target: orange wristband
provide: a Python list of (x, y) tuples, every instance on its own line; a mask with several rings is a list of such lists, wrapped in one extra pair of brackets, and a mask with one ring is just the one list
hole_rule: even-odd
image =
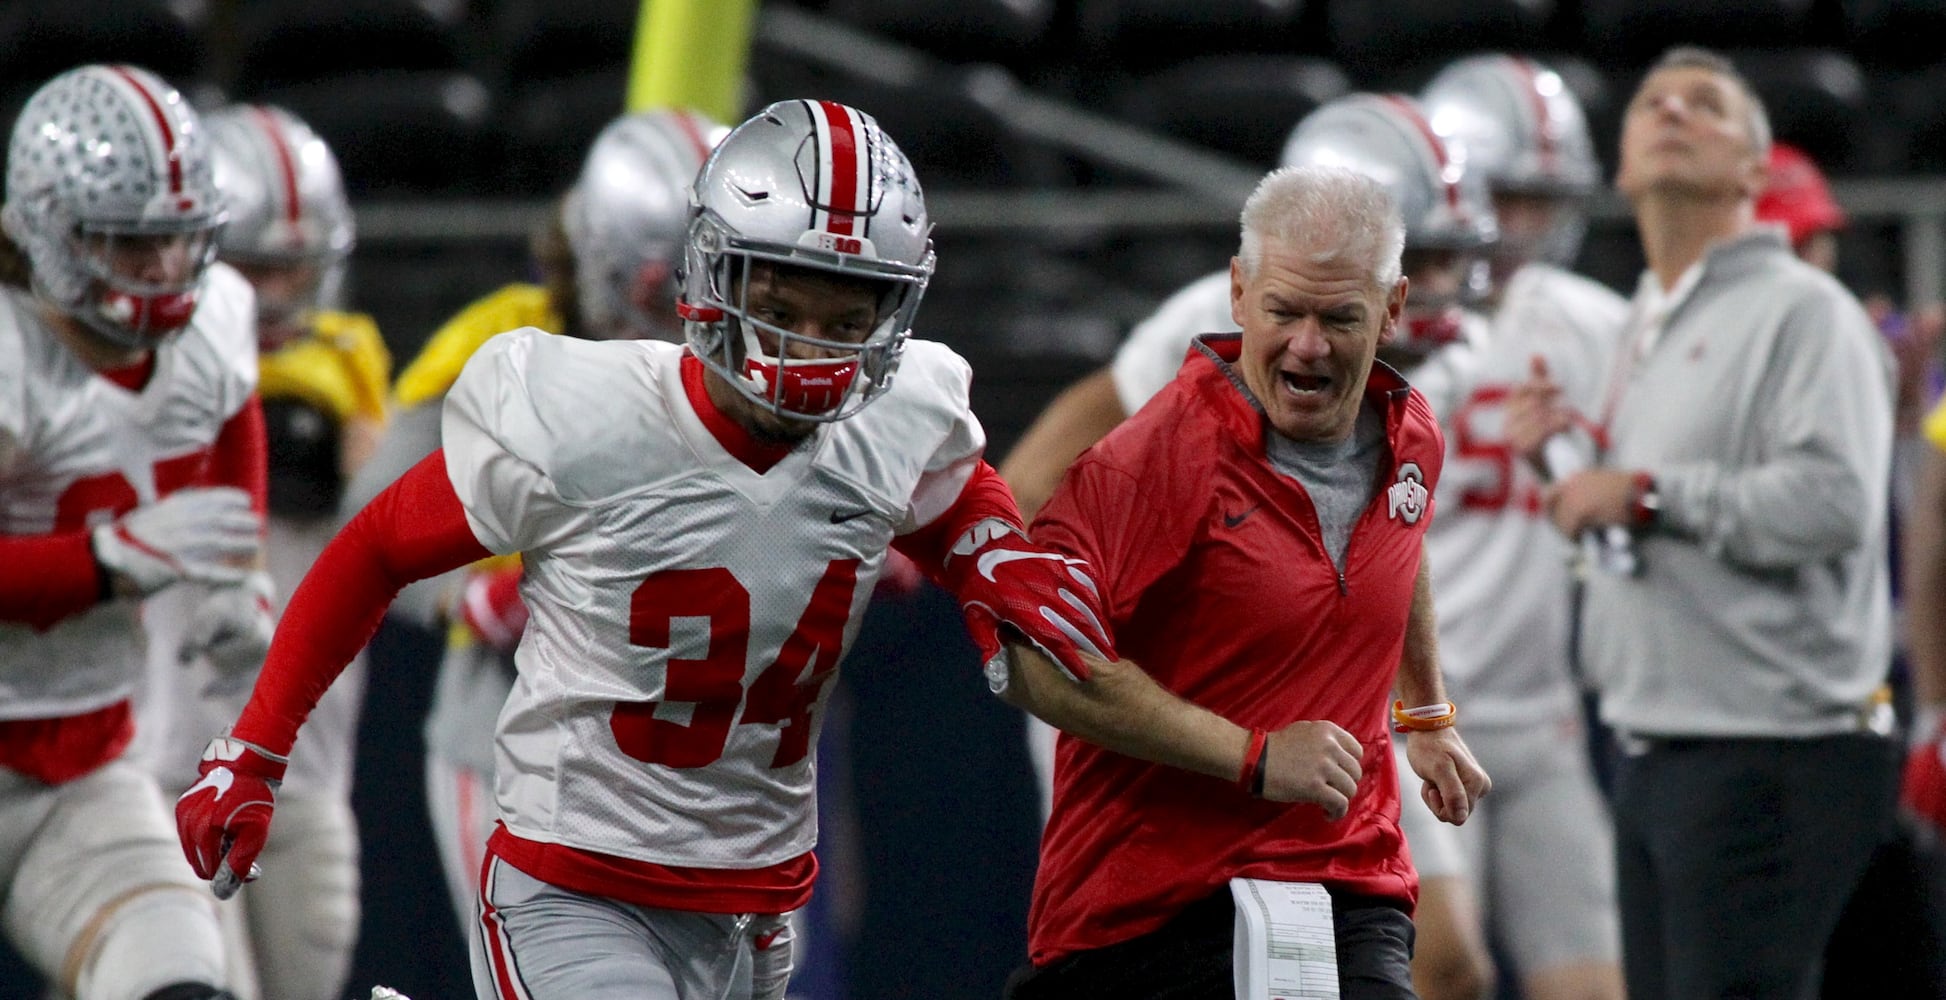
[(1453, 703), (1445, 702), (1410, 709), (1406, 709), (1402, 700), (1395, 702), (1392, 712), (1396, 732), (1403, 733), (1433, 731), (1452, 727), (1456, 724), (1457, 708)]
[(1265, 730), (1253, 727), (1250, 734), (1250, 741), (1247, 745), (1237, 784), (1242, 789), (1253, 794), (1260, 794), (1260, 784), (1268, 736)]

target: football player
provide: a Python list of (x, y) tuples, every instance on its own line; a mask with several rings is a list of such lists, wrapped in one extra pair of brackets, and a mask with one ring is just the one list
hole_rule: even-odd
[(153, 776), (124, 755), (133, 731), (131, 701), (144, 670), (143, 598), (180, 590), (188, 627), (245, 663), (261, 655), (269, 626), (269, 586), (261, 566), (265, 464), (251, 290), (233, 270), (213, 262), (225, 205), (213, 180), (207, 128), (180, 93), (144, 69), (92, 64), (59, 75), (34, 92), (13, 127), (1, 220), (14, 275), (31, 286), (0, 289), (0, 583), (0, 883), (8, 886), (2, 922), (11, 941), (64, 995), (86, 1000), (197, 1000), (226, 996), (220, 934), (214, 909), (171, 842), (166, 807)]
[(445, 394), (440, 448), (368, 504), (331, 543), (291, 600), (255, 692), (234, 727), (205, 750), (202, 780), (178, 801), (179, 834), (192, 866), (225, 896), (249, 878), (300, 723), (405, 584), (493, 555), (522, 554), (521, 598), (530, 616), (515, 654), (517, 673), (493, 742), (499, 822), (487, 846), (478, 911), (475, 986), (481, 997), (781, 997), (792, 965), (789, 913), (805, 903), (815, 874), (814, 751), (831, 680), (891, 546), (898, 545), (960, 599), (975, 641), (990, 658), (1010, 625), (1084, 683), (1090, 655), (1114, 655), (1085, 568), (1028, 542), (1005, 484), (980, 458), (985, 437), (967, 404), (969, 367), (944, 346), (908, 337), (934, 262), (921, 187), (904, 156), (868, 115), (829, 101), (785, 101), (771, 106), (725, 137), (696, 180), (682, 272), (684, 347), (653, 340), (586, 341), (525, 328), (481, 345)]
[[(352, 513), (440, 445), (440, 405), (468, 359), (490, 336), (523, 326), (591, 340), (644, 338), (680, 343), (683, 333), (675, 308), (676, 280), (687, 224), (691, 181), (726, 128), (690, 111), (658, 110), (624, 115), (607, 124), (590, 148), (578, 178), (534, 242), (542, 284), (508, 284), (467, 307), (436, 331), (394, 385), (395, 415), (373, 461), (354, 478), (343, 503)], [(513, 656), (527, 617), (517, 592), (522, 570), (518, 556), (495, 557), (461, 573), (409, 588), (394, 609), (404, 618), (446, 630), (447, 642), (426, 725), (428, 805), (435, 839), (462, 932), (473, 940), (482, 860), (495, 821), (492, 786), (492, 733), (515, 676)]]
[(1580, 409), (1592, 416), (1600, 411), (1609, 363), (1623, 334), (1627, 305), (1613, 290), (1570, 272), (1585, 228), (1586, 203), (1601, 181), (1582, 110), (1558, 74), (1529, 59), (1493, 53), (1457, 60), (1438, 73), (1421, 96), (1434, 128), (1457, 137), (1490, 189), (1502, 232), (1491, 258), (1496, 280), (1484, 305), (1491, 321), (1471, 386), (1450, 419), (1445, 483), (1454, 486), (1427, 541), (1440, 613), (1439, 644), (1451, 696), (1467, 707), (1469, 745), (1496, 780), (1493, 799), (1481, 805), (1482, 822), (1452, 831), (1464, 850), (1465, 870), (1481, 891), (1486, 924), (1512, 960), (1523, 995), (1537, 1000), (1622, 997), (1610, 824), (1589, 757), (1580, 691), (1570, 666), (1571, 549), (1542, 513), (1540, 475), (1511, 451), (1505, 425), (1509, 395), (1537, 363), (1544, 365)]
[[(336, 508), (348, 477), (371, 452), (384, 425), (390, 359), (372, 318), (336, 310), (355, 230), (338, 165), (328, 146), (306, 124), (281, 108), (241, 105), (216, 110), (203, 117), (214, 148), (215, 183), (226, 199), (228, 220), (218, 236), (218, 258), (243, 274), (256, 291), (259, 388), (266, 415), (269, 461), (267, 561), (278, 595), (288, 595), (337, 527)], [(362, 657), (313, 713), (307, 749), (284, 783), (282, 821), (265, 849), (266, 862), (281, 873), (272, 891), (222, 907), (222, 919), (240, 924), (231, 937), (248, 945), (231, 950), (233, 984), (253, 974), (263, 997), (322, 1000), (342, 995), (359, 923), (357, 832), (349, 801), (354, 741), (363, 685)], [(149, 689), (143, 703), (137, 745), (170, 796), (194, 783), (201, 746), (239, 711), (258, 662), (223, 667), (214, 662), (236, 653), (220, 646), (206, 650), (187, 630), (177, 594), (164, 592), (150, 604)]]

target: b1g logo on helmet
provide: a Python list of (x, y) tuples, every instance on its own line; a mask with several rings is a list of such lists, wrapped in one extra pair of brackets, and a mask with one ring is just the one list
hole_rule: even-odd
[(820, 230), (806, 231), (799, 239), (798, 244), (818, 249), (853, 255), (876, 255), (876, 249), (869, 238), (835, 234)]
[(1388, 517), (1402, 520), (1408, 525), (1416, 524), (1426, 509), (1430, 495), (1424, 484), (1424, 477), (1418, 465), (1413, 462), (1405, 462), (1398, 468), (1396, 481), (1388, 490)]

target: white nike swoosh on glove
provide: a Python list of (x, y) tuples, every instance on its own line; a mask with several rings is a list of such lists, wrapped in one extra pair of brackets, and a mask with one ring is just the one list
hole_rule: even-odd
[(227, 767), (212, 770), (184, 792), (182, 798), (188, 798), (207, 786), (216, 790), (215, 800), (219, 801), (233, 785), (234, 775)]
[(979, 573), (991, 582), (997, 582), (993, 572), (995, 568), (1008, 562), (1027, 559), (1040, 559), (1063, 560), (1064, 556), (1054, 553), (1034, 552), (1015, 550), (999, 550), (982, 554), (976, 564)]

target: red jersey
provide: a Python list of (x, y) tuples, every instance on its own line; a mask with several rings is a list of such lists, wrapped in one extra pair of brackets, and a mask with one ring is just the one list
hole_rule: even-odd
[(1258, 801), (1231, 782), (1125, 756), (1063, 734), (1057, 752), (1053, 812), (1046, 828), (1030, 917), (1031, 958), (1037, 964), (1141, 936), (1238, 876), (1317, 882), (1365, 895), (1416, 903), (1417, 881), (1398, 824), (1400, 802), (1389, 727), (1389, 706), (1444, 443), (1426, 400), (1392, 370), (1375, 364), (1366, 397), (1385, 409), (1387, 446), (1374, 495), (1352, 530), (1341, 574), (1326, 549), (1312, 501), (1296, 480), (1277, 471), (1265, 454), (1265, 419), (1230, 366), (1241, 346), (1237, 335), (1199, 337), (1178, 377), (1145, 407), (1078, 459), (1033, 526), (1034, 539), (1091, 562), (1120, 651), (1174, 693), (1242, 725), (1274, 730), (1296, 721), (1329, 719), (1361, 741), (1363, 776), (1345, 819), (1329, 821), (1319, 806)]

